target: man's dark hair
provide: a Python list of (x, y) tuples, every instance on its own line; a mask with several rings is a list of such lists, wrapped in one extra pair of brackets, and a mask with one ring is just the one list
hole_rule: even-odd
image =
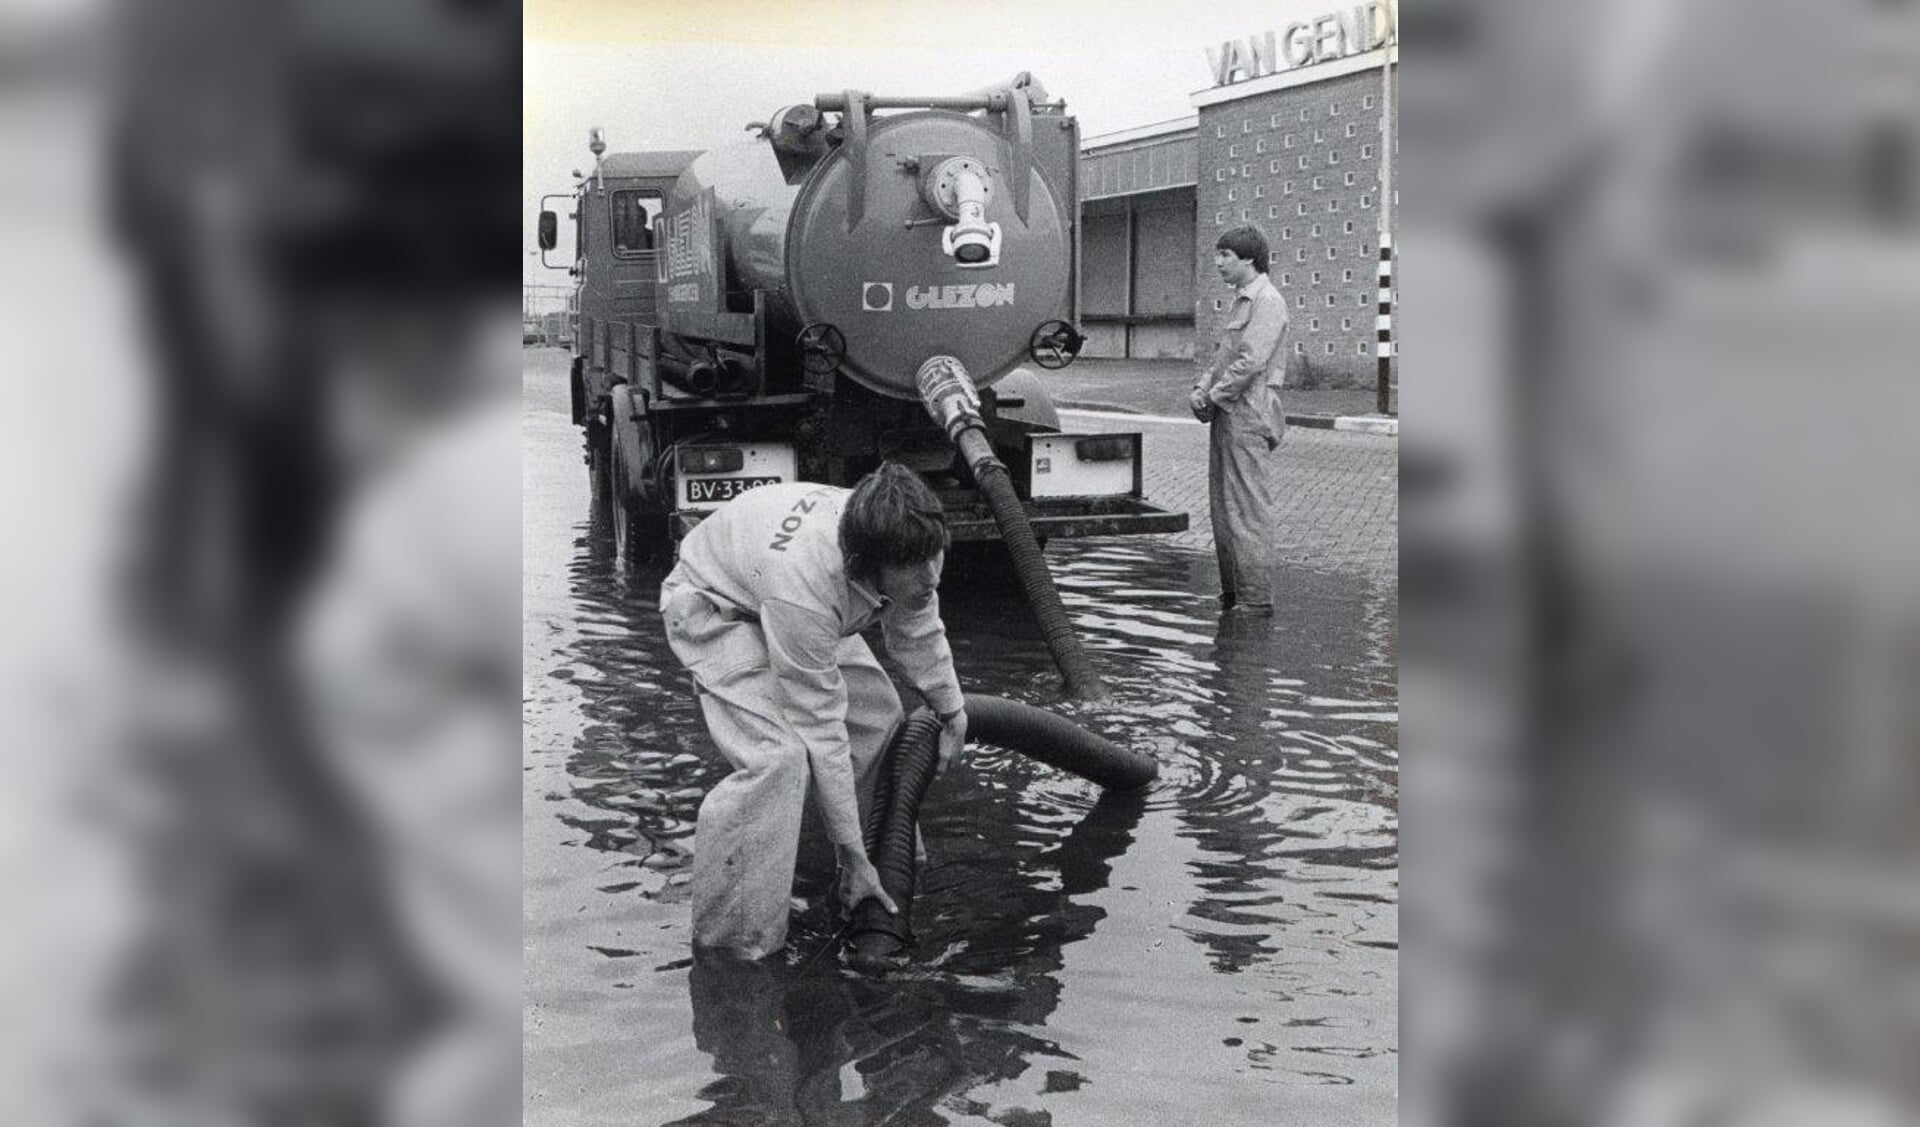
[(888, 462), (857, 482), (841, 516), (838, 536), (849, 574), (863, 579), (876, 575), (882, 567), (923, 564), (947, 548), (949, 539), (944, 510), (939, 499), (917, 473), (897, 463)]
[(1267, 273), (1269, 262), (1269, 247), (1266, 238), (1258, 228), (1250, 225), (1242, 225), (1227, 230), (1216, 239), (1215, 248), (1228, 250), (1243, 259), (1251, 261), (1259, 273)]

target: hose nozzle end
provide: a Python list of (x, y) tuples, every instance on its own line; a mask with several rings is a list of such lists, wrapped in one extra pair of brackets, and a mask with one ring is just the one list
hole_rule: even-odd
[(935, 355), (922, 364), (916, 376), (916, 385), (923, 402), (933, 419), (957, 441), (960, 431), (984, 425), (979, 409), (980, 399), (972, 379), (960, 361), (948, 355)]

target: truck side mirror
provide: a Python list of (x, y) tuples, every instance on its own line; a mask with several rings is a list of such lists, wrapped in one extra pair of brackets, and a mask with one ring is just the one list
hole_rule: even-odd
[(553, 251), (557, 246), (558, 224), (556, 212), (549, 210), (542, 210), (538, 217), (538, 246), (543, 251)]

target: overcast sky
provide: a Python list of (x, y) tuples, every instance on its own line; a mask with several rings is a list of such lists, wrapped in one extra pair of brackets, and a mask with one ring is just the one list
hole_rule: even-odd
[[(1174, 0), (1086, 0), (1069, 4), (996, 0), (792, 0), (774, 5), (753, 0), (526, 0), (524, 180), (530, 231), (541, 193), (568, 189), (571, 169), (588, 169), (587, 128), (604, 126), (610, 150), (703, 149), (742, 138), (745, 124), (825, 91), (855, 88), (882, 94), (947, 94), (976, 88), (1028, 69), (1079, 118), (1083, 138), (1191, 115), (1190, 94), (1212, 85), (1205, 49), (1333, 12), (1351, 13), (1352, 0), (1221, 0), (1193, 5)], [(529, 258), (528, 280), (560, 284), (568, 277)]]

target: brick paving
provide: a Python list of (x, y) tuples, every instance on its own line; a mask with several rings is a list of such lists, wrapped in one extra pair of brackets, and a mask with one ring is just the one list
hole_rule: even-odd
[[(1279, 559), (1284, 564), (1322, 571), (1362, 575), (1374, 582), (1398, 586), (1398, 439), (1390, 437), (1290, 426), (1279, 452)], [(1041, 374), (1056, 401), (1109, 404), (1123, 409), (1177, 420), (1070, 412), (1062, 420), (1065, 429), (1084, 432), (1139, 431), (1144, 435), (1145, 489), (1150, 502), (1190, 513), (1190, 530), (1168, 541), (1208, 553), (1214, 547), (1207, 503), (1207, 428), (1187, 418), (1185, 396), (1192, 379), (1192, 363), (1181, 361), (1096, 360), (1078, 362), (1060, 371)], [(1288, 390), (1282, 393), (1287, 412), (1348, 413), (1372, 394), (1353, 391), (1309, 392)]]
[[(1082, 359), (1059, 371), (1038, 373), (1056, 401), (1093, 406), (1110, 405), (1147, 413), (1185, 416), (1185, 399), (1194, 379), (1196, 363), (1182, 360)], [(1373, 414), (1378, 403), (1375, 389), (1370, 386), (1362, 388), (1291, 388), (1282, 390), (1283, 408), (1289, 414), (1339, 416)], [(1390, 396), (1389, 406), (1397, 411), (1397, 391)]]
[[(1284, 563), (1316, 570), (1364, 575), (1372, 581), (1398, 586), (1398, 534), (1397, 439), (1378, 436), (1289, 426), (1279, 453), (1279, 559)], [(1064, 429), (1089, 433), (1139, 430), (1143, 435), (1147, 499), (1160, 506), (1190, 513), (1188, 532), (1167, 538), (1169, 542), (1207, 552), (1213, 549), (1212, 531), (1208, 515), (1207, 430), (1199, 424), (1073, 412), (1062, 418)]]

